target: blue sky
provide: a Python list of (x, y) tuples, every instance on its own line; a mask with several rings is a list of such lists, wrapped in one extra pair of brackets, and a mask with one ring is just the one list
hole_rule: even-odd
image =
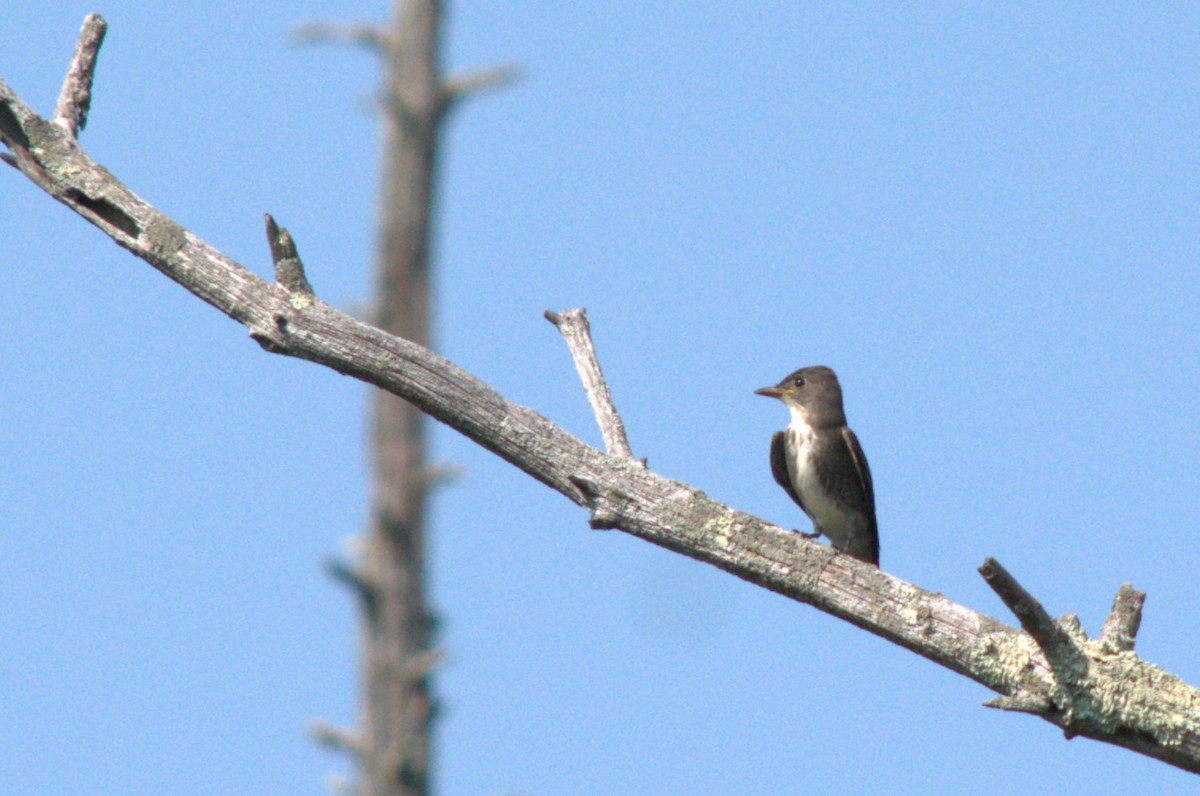
[[(974, 569), (994, 555), (1056, 614), (1074, 612), (1096, 633), (1122, 581), (1149, 592), (1138, 651), (1191, 683), (1200, 683), (1195, 619), (1200, 391), (1200, 11), (1190, 4), (926, 4), (909, 9), (792, 4), (454, 3), (445, 52), (450, 69), (522, 62), (524, 81), (464, 105), (447, 129), (437, 245), (437, 348), (457, 363), (588, 440), (600, 442), (565, 346), (541, 312), (583, 305), (636, 455), (722, 501), (791, 527), (805, 522), (768, 473), (767, 442), (785, 411), (751, 392), (803, 364), (834, 366), (875, 476), (885, 570), (1012, 623)], [(312, 745), (302, 729), (311, 717), (351, 724), (356, 707), (355, 618), (349, 598), (321, 574), (319, 560), (344, 549), (364, 518), (363, 386), (322, 368), (266, 355), (246, 334), (11, 173), (0, 174), (0, 374), (0, 500), (5, 507), (0, 565), (0, 777), (6, 793), (316, 793), (346, 762)], [(618, 533), (590, 532), (583, 511), (440, 426), (433, 454), (466, 470), (433, 504), (432, 580), (445, 650), (436, 772), (439, 794), (576, 794), (1193, 792), (1194, 777), (1117, 748), (1063, 737), (1046, 723), (979, 707), (990, 692), (829, 617)], [(385, 3), (13, 3), (0, 7), (0, 75), (33, 106), (49, 113), (82, 17), (99, 10), (110, 22), (84, 147), (142, 196), (261, 275), (271, 271), (260, 218), (268, 210), (295, 234), (315, 289), (348, 310), (363, 304), (370, 266), (379, 140), (369, 101), (378, 71), (361, 51), (294, 48), (287, 32), (308, 18), (383, 19)]]

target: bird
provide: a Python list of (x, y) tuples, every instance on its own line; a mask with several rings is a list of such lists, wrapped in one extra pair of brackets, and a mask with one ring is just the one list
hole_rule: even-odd
[(770, 448), (770, 466), (775, 480), (812, 521), (814, 530), (803, 535), (809, 538), (825, 536), (837, 550), (875, 566), (879, 564), (879, 541), (872, 476), (860, 442), (846, 422), (841, 388), (835, 372), (827, 366), (810, 366), (794, 371), (776, 385), (755, 390), (756, 394), (780, 400), (791, 414), (787, 430), (773, 433)]

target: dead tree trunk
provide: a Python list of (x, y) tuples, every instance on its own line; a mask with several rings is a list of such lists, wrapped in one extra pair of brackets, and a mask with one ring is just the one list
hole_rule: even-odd
[[(372, 392), (370, 425), (371, 471), (370, 508), (359, 560), (354, 566), (336, 565), (333, 571), (362, 597), (361, 729), (352, 735), (364, 796), (423, 796), (430, 792), (431, 735), (434, 705), (429, 672), (438, 657), (433, 647), (433, 620), (426, 592), (426, 500), (434, 471), (425, 458), (425, 416), (409, 402), (378, 389)], [(443, 81), (439, 53), (443, 4), (437, 0), (396, 0), (389, 28), (312, 24), (300, 30), (306, 41), (332, 40), (364, 45), (379, 55), (384, 72), (381, 106), (384, 131), (372, 320), (379, 328), (428, 347), (430, 335), (430, 276), (439, 135), (448, 108), (463, 92), (507, 79), (512, 70), (507, 67), (461, 80)]]
[[(371, 506), (359, 568), (373, 592), (363, 611), (361, 785), (366, 796), (423, 796), (429, 792), (430, 735), (432, 728), (431, 660), (431, 616), (425, 587), (425, 511), (427, 490), (424, 417), (413, 405), (387, 392), (373, 390), (370, 443), (372, 462)], [(438, 71), (438, 3), (431, 0), (399, 0), (395, 7), (386, 64), (383, 168), (373, 312), (377, 326), (427, 346), (429, 338), (429, 259), (437, 136), (441, 112)]]
[[(359, 788), (365, 796), (424, 796), (430, 792), (430, 758), (433, 706), (430, 672), (435, 656), (432, 647), (432, 615), (428, 605), (425, 576), (427, 471), (423, 414), (405, 400), (376, 389), (371, 393), (370, 432), (371, 479), (368, 518), (356, 563), (335, 563), (330, 570), (360, 596), (361, 620), (361, 726), (357, 732), (339, 732), (323, 726), (315, 731), (319, 739), (353, 752), (359, 764)], [(438, 54), (441, 4), (435, 0), (396, 0), (389, 28), (316, 23), (302, 27), (300, 36), (303, 41), (338, 41), (366, 46), (380, 56), (384, 77), (380, 102), (384, 129), (372, 319), (381, 329), (429, 345), (429, 279), (436, 153), (443, 106)]]

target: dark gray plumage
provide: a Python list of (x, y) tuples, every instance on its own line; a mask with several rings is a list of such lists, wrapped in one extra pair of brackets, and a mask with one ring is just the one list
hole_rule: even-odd
[(879, 545), (872, 477), (865, 455), (856, 435), (846, 424), (841, 389), (834, 371), (824, 366), (811, 366), (792, 372), (776, 386), (759, 389), (755, 393), (781, 400), (789, 411), (792, 420), (785, 431), (776, 432), (772, 438), (770, 452), (771, 471), (775, 479), (813, 522), (814, 536), (823, 535), (838, 549), (861, 560), (878, 566)]

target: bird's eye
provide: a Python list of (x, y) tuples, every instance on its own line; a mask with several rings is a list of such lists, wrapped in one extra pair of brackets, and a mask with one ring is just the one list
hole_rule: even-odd
[(804, 377), (796, 377), (793, 381), (794, 386), (798, 389), (804, 387), (806, 382)]

